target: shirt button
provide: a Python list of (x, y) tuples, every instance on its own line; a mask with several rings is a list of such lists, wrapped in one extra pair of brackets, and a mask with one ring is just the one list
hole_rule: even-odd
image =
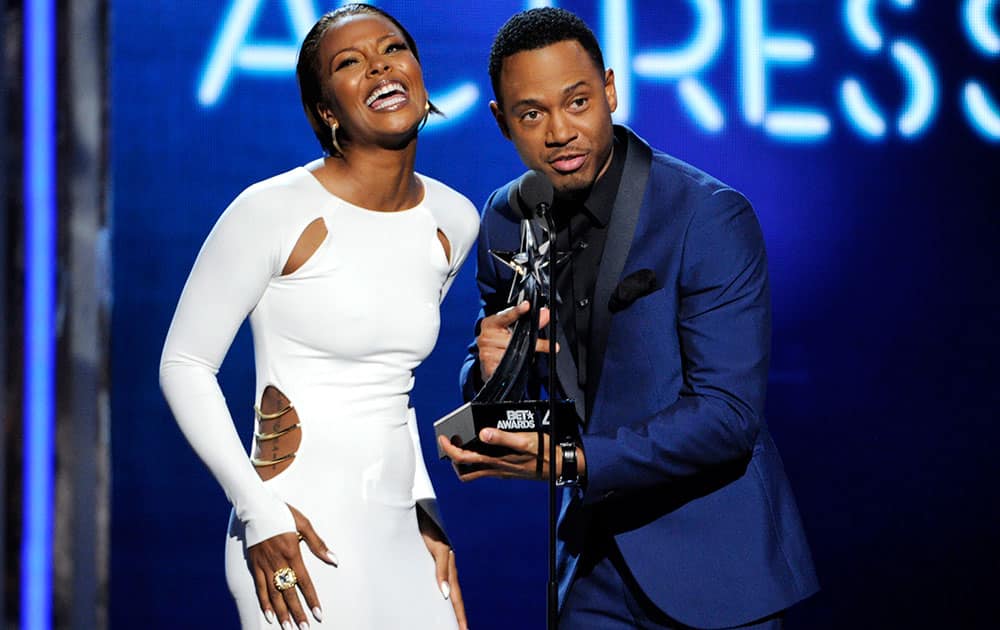
[(589, 298), (583, 298), (579, 300), (578, 299), (577, 306), (582, 309), (587, 307), (588, 306), (590, 302)]

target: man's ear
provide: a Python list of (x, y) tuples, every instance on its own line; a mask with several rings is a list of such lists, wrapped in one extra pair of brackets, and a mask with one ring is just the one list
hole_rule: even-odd
[(614, 79), (614, 71), (611, 69), (607, 69), (604, 78), (604, 89), (606, 98), (609, 106), (610, 112), (615, 112), (617, 108), (617, 94)]
[(510, 133), (507, 124), (506, 119), (500, 107), (497, 102), (494, 100), (489, 103), (490, 110), (494, 117), (500, 131), (505, 138), (509, 140), (511, 139)]

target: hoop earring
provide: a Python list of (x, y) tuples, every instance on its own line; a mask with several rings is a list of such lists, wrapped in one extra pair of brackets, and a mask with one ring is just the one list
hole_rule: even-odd
[(339, 155), (343, 156), (344, 153), (338, 142), (337, 137), (338, 122), (333, 122), (330, 127), (331, 133), (331, 139), (333, 147)]
[(429, 95), (426, 101), (425, 99), (425, 112), (421, 123), (418, 128), (418, 132), (422, 130), (426, 125), (428, 121), (431, 108), (431, 105), (429, 101)]

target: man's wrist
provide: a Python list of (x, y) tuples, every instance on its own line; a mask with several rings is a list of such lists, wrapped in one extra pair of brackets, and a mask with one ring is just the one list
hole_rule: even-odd
[(559, 473), (556, 480), (556, 486), (577, 486), (581, 485), (582, 479), (581, 463), (582, 457), (582, 450), (578, 448), (577, 443), (570, 441), (566, 441), (559, 444)]

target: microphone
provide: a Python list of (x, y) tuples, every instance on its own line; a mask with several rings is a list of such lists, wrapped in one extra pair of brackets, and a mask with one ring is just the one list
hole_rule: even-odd
[(536, 216), (545, 216), (553, 201), (554, 191), (552, 184), (544, 174), (536, 170), (530, 170), (523, 174), (509, 190), (508, 195), (508, 202), (517, 217), (523, 220), (530, 220)]

